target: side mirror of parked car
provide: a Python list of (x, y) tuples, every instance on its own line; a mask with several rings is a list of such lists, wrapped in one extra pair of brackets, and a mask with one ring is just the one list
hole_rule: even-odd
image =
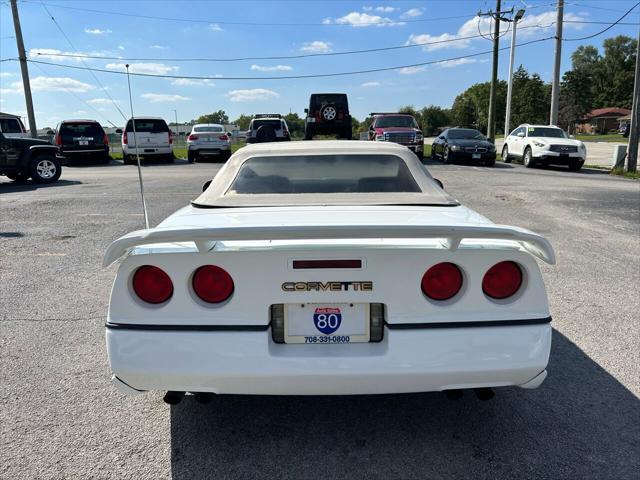
[(524, 132), (518, 132), (517, 135), (517, 137), (523, 138), (525, 136)]
[(117, 130), (116, 128), (116, 132), (117, 134), (121, 134), (123, 133), (122, 129), (118, 128)]
[(308, 114), (309, 113), (309, 109), (307, 108), (305, 108), (304, 111), (305, 114)]
[(53, 135), (56, 133), (52, 130), (48, 130), (46, 133), (46, 135)]
[(203, 192), (206, 191), (210, 184), (211, 184), (212, 180), (210, 180), (206, 181), (203, 185), (202, 190)]
[(442, 181), (436, 178), (433, 179), (444, 191), (444, 187)]
[(233, 137), (233, 136), (232, 132), (227, 132), (227, 134), (229, 137)]

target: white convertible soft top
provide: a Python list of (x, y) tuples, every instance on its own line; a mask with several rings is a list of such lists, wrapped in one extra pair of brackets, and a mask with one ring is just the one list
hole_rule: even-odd
[(548, 241), (538, 234), (519, 227), (494, 224), (484, 217), (463, 206), (452, 207), (396, 206), (265, 207), (217, 209), (200, 209), (190, 206), (178, 211), (156, 228), (132, 232), (113, 242), (106, 252), (103, 263), (106, 267), (137, 246), (165, 243), (194, 242), (199, 251), (210, 251), (217, 241), (338, 239), (441, 239), (445, 248), (455, 251), (463, 240), (470, 239), (486, 240), (489, 245), (495, 240), (505, 240), (515, 242), (532, 255), (550, 264), (555, 264), (554, 250)]

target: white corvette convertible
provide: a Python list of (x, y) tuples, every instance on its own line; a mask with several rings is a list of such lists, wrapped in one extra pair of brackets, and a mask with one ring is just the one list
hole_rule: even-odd
[(128, 395), (150, 390), (168, 391), (165, 401), (176, 404), (187, 391), (202, 399), (218, 394), (324, 395), (446, 391), (453, 394), (467, 388), (491, 396), (491, 386), (537, 387), (545, 380), (551, 340), (551, 319), (544, 284), (536, 259), (554, 264), (554, 250), (543, 237), (522, 228), (495, 224), (450, 197), (406, 146), (368, 142), (312, 141), (250, 145), (234, 154), (199, 197), (152, 229), (132, 232), (115, 241), (105, 254), (105, 266), (122, 259), (112, 289), (106, 329), (107, 348), (115, 386)]

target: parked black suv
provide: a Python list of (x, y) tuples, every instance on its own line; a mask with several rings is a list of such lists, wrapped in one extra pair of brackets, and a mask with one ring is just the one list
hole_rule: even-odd
[(56, 182), (61, 174), (61, 165), (63, 158), (60, 154), (58, 148), (43, 140), (27, 138), (9, 138), (0, 133), (0, 174), (5, 175), (13, 180), (20, 181), (32, 178), (34, 182), (43, 184)]
[(352, 130), (351, 117), (349, 113), (347, 95), (338, 93), (318, 93), (310, 95), (309, 108), (304, 110), (307, 115), (305, 123), (305, 140), (311, 140), (315, 134), (324, 135), (337, 135), (341, 138), (351, 140), (352, 138)]
[(58, 146), (61, 153), (67, 160), (70, 165), (75, 160), (89, 158), (98, 160), (102, 163), (109, 163), (110, 159), (109, 152), (109, 142), (108, 137), (100, 124), (94, 120), (65, 120), (58, 125), (55, 136), (54, 143)]

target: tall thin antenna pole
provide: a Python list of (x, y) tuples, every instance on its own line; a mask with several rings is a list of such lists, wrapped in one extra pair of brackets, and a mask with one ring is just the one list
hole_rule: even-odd
[[(131, 118), (134, 136), (136, 152), (138, 174), (139, 178), (141, 196), (145, 226), (146, 229), (149, 229), (149, 225), (147, 209), (145, 200), (143, 182), (141, 170), (141, 165), (138, 146), (137, 141), (135, 116), (134, 115), (132, 99), (130, 79), (129, 72), (129, 64), (126, 64), (128, 87), (130, 103), (131, 114)], [(126, 130), (126, 124), (125, 127)]]

